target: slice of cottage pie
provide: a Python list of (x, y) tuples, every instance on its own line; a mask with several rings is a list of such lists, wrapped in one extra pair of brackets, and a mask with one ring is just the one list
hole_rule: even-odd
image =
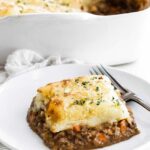
[(106, 76), (98, 75), (94, 75), (90, 76), (86, 76), (65, 80), (59, 82), (51, 83), (43, 87), (38, 89), (37, 94), (34, 98), (30, 108), (28, 112), (27, 119), (30, 126), (43, 140), (46, 145), (53, 150), (85, 150), (104, 147), (110, 145), (126, 140), (139, 133), (139, 131), (136, 126), (131, 110), (128, 109), (118, 90), (115, 90), (110, 81)]

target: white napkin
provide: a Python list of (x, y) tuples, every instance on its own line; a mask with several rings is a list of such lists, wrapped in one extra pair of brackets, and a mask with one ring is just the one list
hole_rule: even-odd
[(7, 60), (3, 71), (0, 72), (0, 83), (3, 83), (4, 81), (17, 75), (28, 71), (40, 68), (53, 65), (64, 64), (77, 63), (79, 64), (83, 62), (76, 59), (65, 58), (60, 56), (51, 56), (51, 55), (47, 57), (46, 58), (42, 56), (36, 52), (31, 50), (25, 49), (20, 49), (15, 51), (7, 57)]

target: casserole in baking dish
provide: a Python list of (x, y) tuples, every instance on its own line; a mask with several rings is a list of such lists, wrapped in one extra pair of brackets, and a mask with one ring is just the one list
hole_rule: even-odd
[(150, 2), (149, 0), (1, 0), (0, 3), (0, 16), (17, 15), (29, 13), (38, 13), (57, 12), (71, 12), (76, 11), (78, 12), (83, 11), (92, 13), (97, 14), (105, 15), (116, 14), (122, 13), (133, 12), (145, 9), (146, 8), (149, 6)]

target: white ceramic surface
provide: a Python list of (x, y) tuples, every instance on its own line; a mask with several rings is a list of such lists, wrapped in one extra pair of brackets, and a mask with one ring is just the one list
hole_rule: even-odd
[(150, 32), (150, 8), (143, 11), (133, 13), (117, 15), (107, 16), (100, 16), (94, 15), (87, 13), (58, 13), (40, 14), (36, 14), (17, 16), (12, 16), (8, 17), (0, 18), (0, 64), (4, 63), (7, 55), (11, 52), (16, 49), (23, 48), (27, 48), (35, 50), (39, 52), (45, 56), (50, 54), (71, 57), (83, 60), (87, 62), (102, 62), (108, 64), (120, 64), (130, 62), (136, 60), (138, 57), (138, 52), (142, 49), (143, 45), (147, 44), (145, 40), (145, 34)]
[[(59, 66), (55, 66), (49, 67), (34, 71), (29, 72), (9, 80), (4, 85), (0, 87), (0, 138), (5, 144), (14, 149), (21, 150), (48, 150), (44, 145), (41, 140), (28, 126), (26, 121), (26, 117), (27, 111), (31, 103), (33, 97), (36, 93), (37, 88), (51, 82), (82, 75), (87, 75), (89, 70), (90, 66), (84, 65), (61, 65)], [(129, 104), (133, 111), (135, 116), (138, 127), (142, 133), (126, 141), (103, 149), (108, 150), (111, 148), (111, 150), (119, 150), (117, 149), (125, 150), (129, 149), (131, 150), (135, 149), (142, 150), (148, 150), (150, 147), (150, 113), (136, 103), (131, 103)], [(136, 77), (126, 73), (113, 69), (109, 68), (110, 72), (124, 85), (138, 94), (144, 100), (149, 100), (150, 94), (150, 84)]]

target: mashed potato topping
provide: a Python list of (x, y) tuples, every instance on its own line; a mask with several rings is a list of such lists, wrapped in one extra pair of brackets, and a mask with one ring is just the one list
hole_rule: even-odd
[(77, 11), (81, 11), (82, 4), (84, 0), (0, 0), (0, 16), (18, 15), (22, 14), (31, 13), (41, 13), (56, 12), (60, 12)]
[(95, 76), (88, 76), (80, 77), (53, 83), (51, 83), (39, 89), (37, 94), (34, 100), (34, 106), (35, 112), (42, 108), (46, 105), (45, 112), (46, 122), (52, 132), (58, 132), (67, 129), (69, 129), (76, 125), (87, 125), (92, 127), (106, 122), (116, 122), (125, 119), (129, 119), (130, 117), (124, 101), (123, 101), (118, 93), (111, 84), (110, 80), (105, 76), (98, 75), (100, 76), (93, 75)]

